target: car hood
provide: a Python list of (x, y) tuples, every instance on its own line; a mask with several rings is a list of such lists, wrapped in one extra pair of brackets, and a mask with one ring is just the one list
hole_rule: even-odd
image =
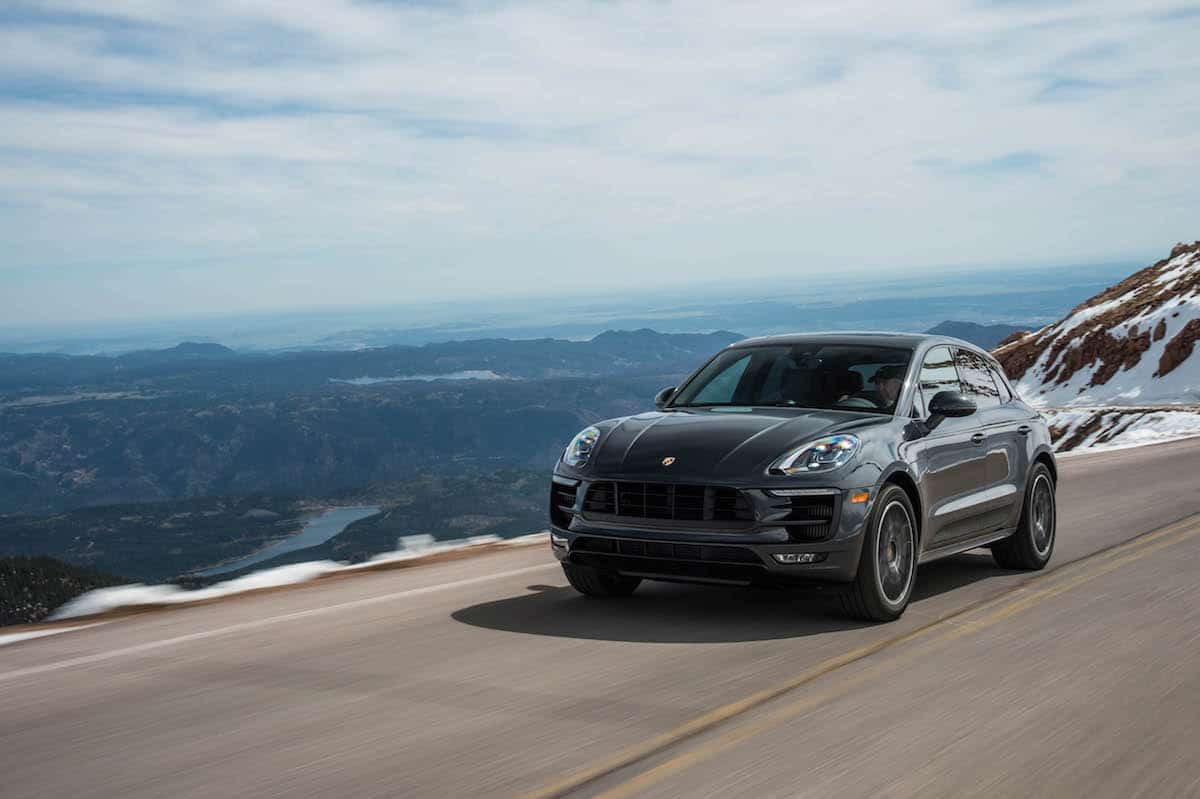
[[(737, 412), (708, 409), (681, 410), (640, 414), (602, 425), (606, 429), (593, 460), (594, 474), (606, 476), (659, 476), (672, 479), (745, 479), (760, 475), (775, 460), (793, 448), (825, 435), (855, 430), (888, 422), (892, 417), (875, 414), (822, 410), (756, 408)], [(663, 465), (664, 458), (675, 458), (671, 465)]]

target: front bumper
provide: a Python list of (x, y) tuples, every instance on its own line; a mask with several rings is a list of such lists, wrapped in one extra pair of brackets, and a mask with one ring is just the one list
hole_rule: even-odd
[[(805, 495), (828, 497), (832, 503), (832, 518), (821, 540), (797, 540), (796, 527), (787, 525), (790, 497), (782, 497), (768, 489), (739, 488), (752, 507), (753, 519), (737, 524), (692, 523), (658, 519), (615, 518), (586, 511), (584, 499), (592, 481), (556, 476), (551, 492), (551, 547), (558, 560), (661, 580), (746, 585), (791, 585), (809, 583), (843, 583), (853, 580), (858, 566), (865, 524), (875, 492), (869, 488), (867, 502), (850, 502), (850, 495), (864, 489), (808, 488)], [(776, 554), (815, 553), (819, 563), (779, 563)]]

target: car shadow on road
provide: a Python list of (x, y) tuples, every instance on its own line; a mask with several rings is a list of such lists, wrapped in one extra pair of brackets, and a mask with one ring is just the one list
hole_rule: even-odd
[[(571, 638), (650, 643), (708, 643), (753, 641), (792, 638), (870, 626), (837, 613), (837, 588), (832, 586), (791, 591), (645, 582), (630, 599), (600, 600), (583, 597), (565, 585), (534, 585), (523, 594), (455, 610), (451, 617), (465, 624), (502, 631)], [(921, 567), (913, 600), (914, 605), (961, 587), (1013, 573), (997, 568), (988, 554), (968, 553)]]

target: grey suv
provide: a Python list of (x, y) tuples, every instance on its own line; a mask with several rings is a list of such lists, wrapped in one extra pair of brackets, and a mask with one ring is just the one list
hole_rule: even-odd
[(628, 596), (644, 579), (743, 585), (758, 584), (843, 583), (842, 606), (854, 617), (883, 621), (899, 618), (910, 600), (919, 564), (986, 545), (1002, 568), (1041, 569), (1049, 561), (1055, 543), (1057, 470), (1045, 421), (1015, 394), (995, 359), (973, 345), (951, 338), (908, 334), (858, 333), (792, 335), (749, 339), (723, 349), (677, 387), (664, 388), (655, 399), (656, 411), (597, 423), (574, 436), (554, 470), (550, 495), (551, 547), (572, 586), (588, 596)]

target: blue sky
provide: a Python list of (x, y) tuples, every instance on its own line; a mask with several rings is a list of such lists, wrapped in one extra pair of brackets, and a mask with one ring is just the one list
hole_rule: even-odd
[(1179, 240), (1200, 238), (1200, 6), (1170, 2), (649, 2), (337, 2), (7, 0), (0, 15), (0, 324), (13, 325), (291, 308), (584, 293), (632, 285), (654, 288), (694, 280), (839, 273), (863, 278), (908, 269), (1155, 259)]

